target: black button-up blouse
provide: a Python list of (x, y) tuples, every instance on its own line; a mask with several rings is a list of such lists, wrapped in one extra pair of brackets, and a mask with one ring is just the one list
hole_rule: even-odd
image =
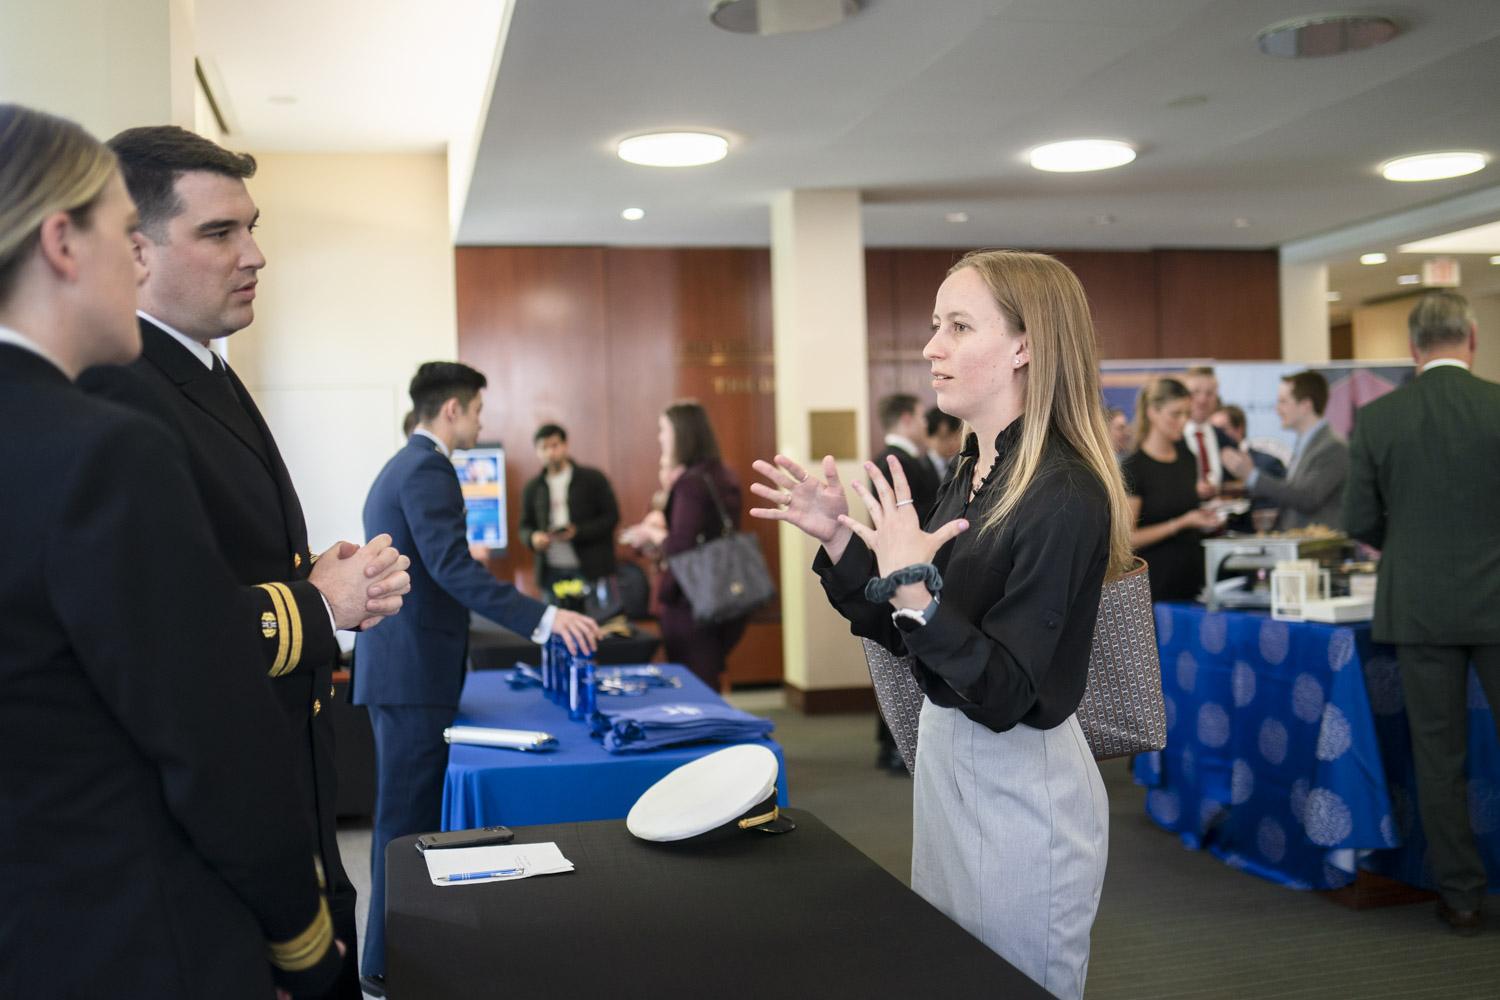
[(965, 516), (971, 527), (940, 550), (934, 560), (945, 580), (937, 612), (927, 625), (905, 634), (893, 625), (889, 602), (871, 603), (862, 595), (865, 582), (878, 573), (873, 553), (855, 536), (836, 565), (820, 550), (813, 565), (833, 606), (851, 622), (852, 633), (878, 641), (896, 653), (916, 657), (915, 679), (934, 705), (955, 708), (993, 731), (1004, 732), (1019, 723), (1044, 730), (1061, 724), (1076, 710), (1084, 691), (1096, 615), (1109, 554), (1110, 510), (1106, 489), (1081, 458), (1056, 432), (1049, 437), (1039, 469), (1022, 501), (998, 528), (981, 532), (985, 514), (999, 501), (1020, 438), (1019, 417), (997, 436), (998, 457), (977, 494), (969, 500), (970, 472), (978, 455), (977, 440), (971, 433), (962, 454), (968, 461), (944, 482), (926, 528)]

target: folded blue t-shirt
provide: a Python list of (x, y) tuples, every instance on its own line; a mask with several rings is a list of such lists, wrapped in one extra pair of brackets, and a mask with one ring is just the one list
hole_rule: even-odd
[(602, 715), (596, 722), (596, 732), (602, 729), (604, 748), (611, 753), (637, 753), (685, 743), (708, 741), (738, 742), (766, 738), (775, 727), (772, 722), (722, 704), (707, 703), (646, 706)]

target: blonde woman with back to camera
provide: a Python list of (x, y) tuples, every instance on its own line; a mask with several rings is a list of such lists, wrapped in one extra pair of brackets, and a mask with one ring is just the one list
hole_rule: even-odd
[(822, 542), (814, 567), (833, 606), (850, 621), (854, 633), (916, 658), (915, 677), (924, 692), (915, 772), (912, 888), (1059, 998), (1081, 997), (1107, 857), (1108, 809), (1103, 783), (1074, 713), (1083, 694), (1102, 581), (1131, 565), (1126, 497), (1100, 405), (1095, 336), (1083, 290), (1072, 273), (1051, 256), (983, 250), (960, 259), (937, 291), (931, 338), (925, 348), (940, 409), (966, 421), (968, 439), (925, 524), (919, 524), (900, 467), (892, 463), (893, 486), (865, 463), (878, 495), (853, 482), (872, 519), (869, 527), (849, 518), (843, 485), (830, 455), (815, 476), (783, 454), (755, 465), (766, 481), (750, 488), (775, 506), (752, 509), (752, 516), (786, 521)]

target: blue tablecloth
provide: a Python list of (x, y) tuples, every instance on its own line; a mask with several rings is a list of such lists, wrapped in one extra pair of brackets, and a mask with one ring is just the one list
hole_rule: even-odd
[[(569, 720), (565, 709), (546, 700), (539, 688), (512, 690), (506, 681), (510, 671), (470, 672), (461, 699), (456, 724), (548, 731), (561, 743), (556, 751), (535, 753), (462, 745), (451, 746), (443, 796), (443, 830), (452, 830), (499, 824), (521, 826), (624, 818), (642, 792), (675, 768), (730, 744), (708, 743), (630, 755), (611, 755), (589, 736), (586, 724)], [(656, 688), (639, 697), (600, 697), (600, 707), (605, 713), (653, 704), (718, 702), (718, 696), (682, 666), (662, 665), (660, 669), (682, 679), (682, 688)], [(786, 765), (780, 745), (770, 739), (760, 741), (775, 753), (779, 761), (778, 801), (788, 805)]]
[[(1167, 749), (1135, 758), (1134, 778), (1149, 789), (1146, 802), (1149, 817), (1193, 847), (1206, 847), (1231, 865), (1296, 888), (1331, 889), (1353, 882), (1355, 864), (1417, 886), (1432, 887), (1418, 813), (1408, 725), (1394, 650), (1372, 642), (1369, 623), (1342, 625), (1275, 621), (1263, 612), (1207, 611), (1202, 606), (1162, 603), (1155, 607), (1168, 726)], [(1480, 686), (1470, 672), (1468, 773), (1471, 821), (1495, 891), (1500, 891), (1500, 740)]]

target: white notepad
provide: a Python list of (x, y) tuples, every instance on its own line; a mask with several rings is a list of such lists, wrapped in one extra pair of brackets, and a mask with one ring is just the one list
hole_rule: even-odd
[(431, 849), (423, 853), (433, 885), (446, 886), (519, 879), (533, 876), (574, 871), (574, 865), (564, 857), (554, 842), (530, 844), (493, 845), (450, 849)]

